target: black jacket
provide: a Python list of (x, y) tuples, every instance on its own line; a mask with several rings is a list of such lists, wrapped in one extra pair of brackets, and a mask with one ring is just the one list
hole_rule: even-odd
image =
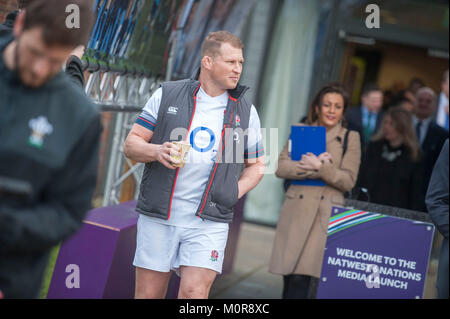
[(449, 235), (449, 142), (448, 138), (441, 152), (432, 174), (427, 193), (426, 200), (427, 205), (430, 216), (436, 226), (442, 235), (447, 239)]
[(101, 130), (100, 115), (96, 108), (80, 88), (73, 84), (63, 71), (38, 89), (26, 88), (20, 81), (16, 73), (6, 68), (3, 61), (3, 50), (12, 38), (0, 38), (0, 177), (19, 181), (29, 187), (28, 192), (19, 199), (0, 189), (0, 289), (7, 298), (34, 298), (38, 293), (50, 249), (74, 233), (81, 227), (84, 216), (91, 207), (91, 199), (96, 184), (99, 141)]
[(438, 297), (448, 299), (449, 269), (448, 264), (449, 256), (448, 242), (449, 228), (449, 143), (447, 139), (434, 168), (428, 189), (426, 201), (430, 216), (439, 231), (444, 237), (441, 249), (441, 254), (439, 260), (438, 275), (437, 279)]
[[(396, 207), (415, 210), (419, 210), (422, 206), (420, 202), (420, 197), (423, 174), (423, 168), (421, 162), (413, 162), (404, 146), (396, 149), (392, 148), (387, 141), (383, 140), (382, 141), (370, 142), (362, 162), (359, 179), (357, 186), (367, 188), (370, 198), (370, 202)], [(392, 155), (391, 160), (385, 159)]]
[[(362, 106), (358, 107), (353, 107), (348, 109), (345, 115), (346, 120), (348, 129), (356, 131), (360, 134), (362, 150), (364, 150), (365, 146), (365, 137), (363, 123)], [(379, 129), (383, 118), (383, 113), (381, 110), (378, 112), (377, 119), (375, 129), (373, 135)]]
[(424, 203), (425, 196), (432, 173), (433, 169), (441, 151), (444, 144), (446, 140), (449, 136), (449, 133), (443, 128), (438, 125), (434, 122), (431, 122), (429, 126), (423, 143), (422, 144), (422, 150), (424, 158), (423, 160), (424, 164), (424, 176), (421, 193), (422, 197), (422, 204), (423, 202), (422, 210), (426, 211), (425, 201)]

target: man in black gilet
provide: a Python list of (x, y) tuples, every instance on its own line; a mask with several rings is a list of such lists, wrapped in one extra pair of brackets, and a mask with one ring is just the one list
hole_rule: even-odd
[[(178, 298), (208, 298), (210, 288), (217, 274), (221, 272), (229, 225), (233, 219), (233, 207), (239, 199), (258, 184), (264, 173), (265, 166), (259, 118), (255, 108), (245, 96), (247, 88), (238, 84), (244, 63), (241, 40), (224, 30), (209, 34), (202, 46), (201, 68), (191, 79), (165, 83), (151, 97), (129, 135), (124, 146), (126, 155), (137, 162), (146, 163), (136, 210), (141, 214), (138, 222), (137, 247), (133, 264), (136, 268), (136, 298), (164, 298), (172, 269), (181, 277)], [(176, 168), (180, 149), (173, 142), (183, 140), (191, 145), (186, 164), (183, 168)]]

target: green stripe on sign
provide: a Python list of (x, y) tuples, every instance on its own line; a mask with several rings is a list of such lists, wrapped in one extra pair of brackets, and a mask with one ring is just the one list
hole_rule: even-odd
[(346, 211), (337, 215), (332, 217), (330, 220), (331, 222), (337, 219), (338, 219), (343, 216), (350, 213), (350, 214), (353, 213), (359, 212), (359, 210), (350, 210)]
[(386, 217), (387, 216), (380, 215), (382, 216), (379, 216), (366, 220), (350, 225), (347, 226), (332, 232), (333, 233), (328, 234), (328, 236), (330, 236), (338, 232), (354, 226), (374, 220)]

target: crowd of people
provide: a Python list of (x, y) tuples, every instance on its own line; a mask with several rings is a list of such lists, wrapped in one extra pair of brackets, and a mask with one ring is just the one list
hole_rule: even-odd
[[(346, 114), (348, 129), (358, 131), (361, 137), (362, 153), (362, 162), (359, 176), (356, 187), (366, 188), (371, 202), (424, 212), (428, 212), (424, 200), (434, 165), (448, 136), (448, 97), (449, 83), (447, 70), (443, 76), (441, 91), (439, 95), (417, 78), (412, 81), (409, 89), (400, 93), (403, 97), (398, 99), (398, 103), (383, 109), (383, 91), (375, 85), (369, 84), (363, 92), (361, 99), (361, 106), (352, 108)], [(438, 117), (445, 119), (437, 123), (438, 114), (443, 114)]]
[[(277, 176), (287, 181), (305, 179), (320, 179), (326, 182), (326, 187), (303, 186), (285, 183), (286, 196), (280, 213), (269, 270), (274, 273), (283, 275), (284, 281), (283, 298), (313, 298), (320, 274), (327, 235), (327, 228), (332, 205), (343, 205), (344, 194), (360, 194), (351, 190), (364, 189), (369, 202), (418, 211), (431, 214), (430, 205), (426, 206), (426, 195), (435, 164), (448, 137), (448, 126), (441, 127), (434, 121), (440, 107), (448, 119), (448, 71), (445, 71), (442, 83), (442, 91), (438, 101), (436, 93), (421, 81), (415, 80), (405, 96), (410, 96), (405, 105), (406, 97), (398, 100), (398, 104), (383, 109), (383, 91), (374, 84), (367, 85), (362, 94), (360, 106), (349, 108), (347, 93), (340, 84), (332, 84), (324, 87), (318, 92), (309, 109), (308, 116), (297, 125), (326, 126), (327, 152), (316, 156), (312, 154), (304, 155), (298, 163), (288, 156), (288, 143), (279, 156)], [(448, 296), (448, 250), (444, 241), (440, 265), (439, 296)], [(447, 194), (439, 198), (447, 208), (447, 217), (440, 211), (438, 225), (448, 225), (448, 182), (447, 178)], [(347, 145), (344, 137), (347, 131), (349, 136)], [(445, 226), (441, 233), (448, 238)]]
[[(172, 269), (182, 278), (178, 298), (207, 298), (217, 274), (221, 272), (234, 205), (263, 179), (265, 165), (259, 116), (256, 107), (244, 96), (248, 88), (239, 84), (244, 62), (242, 41), (227, 31), (211, 32), (203, 42), (200, 67), (190, 79), (163, 83), (148, 101), (125, 141), (124, 152), (130, 159), (146, 164), (136, 209), (140, 215), (137, 226), (137, 245), (133, 264), (136, 268), (136, 298), (164, 298)], [(0, 246), (0, 296), (11, 298), (36, 298), (51, 248), (78, 230), (88, 209), (95, 185), (101, 127), (99, 112), (82, 90), (84, 82), (80, 59), (93, 22), (91, 0), (32, 0), (25, 8), (10, 15), (0, 37), (0, 141)], [(288, 180), (319, 179), (326, 183), (324, 187), (288, 184), (276, 232), (269, 271), (284, 276), (283, 298), (302, 298), (315, 297), (310, 287), (319, 279), (332, 205), (344, 205), (344, 195), (356, 188), (364, 188), (371, 202), (429, 213), (446, 239), (440, 265), (440, 274), (447, 274), (447, 284), (438, 285), (440, 296), (448, 296), (448, 141), (448, 104), (449, 78), (446, 70), (439, 95), (421, 81), (415, 80), (393, 106), (383, 109), (383, 91), (372, 83), (363, 90), (360, 107), (349, 107), (348, 92), (338, 83), (327, 84), (317, 93), (301, 126), (323, 126), (326, 130), (326, 151), (318, 156), (308, 152), (297, 162), (289, 157), (289, 141), (280, 154), (276, 176)], [(172, 138), (172, 132), (180, 127), (186, 129), (182, 137), (193, 148), (187, 166), (180, 169), (180, 149)], [(65, 25), (65, 8), (74, 3), (80, 7), (83, 28), (69, 30)], [(230, 128), (242, 130), (228, 142), (227, 135)], [(237, 150), (230, 163), (227, 153)], [(242, 136), (247, 128), (251, 134)], [(63, 63), (67, 73), (61, 72)], [(440, 155), (443, 148), (447, 155)]]

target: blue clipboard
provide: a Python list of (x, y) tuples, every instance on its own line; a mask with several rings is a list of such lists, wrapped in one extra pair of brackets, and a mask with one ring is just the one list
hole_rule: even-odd
[[(326, 128), (321, 126), (292, 126), (290, 138), (290, 147), (291, 159), (294, 161), (299, 161), (303, 155), (309, 152), (318, 156), (326, 151)], [(291, 180), (291, 184), (296, 185), (313, 186), (317, 186), (321, 187), (326, 186), (325, 182), (319, 179), (314, 180), (312, 179), (307, 179), (303, 180)]]

